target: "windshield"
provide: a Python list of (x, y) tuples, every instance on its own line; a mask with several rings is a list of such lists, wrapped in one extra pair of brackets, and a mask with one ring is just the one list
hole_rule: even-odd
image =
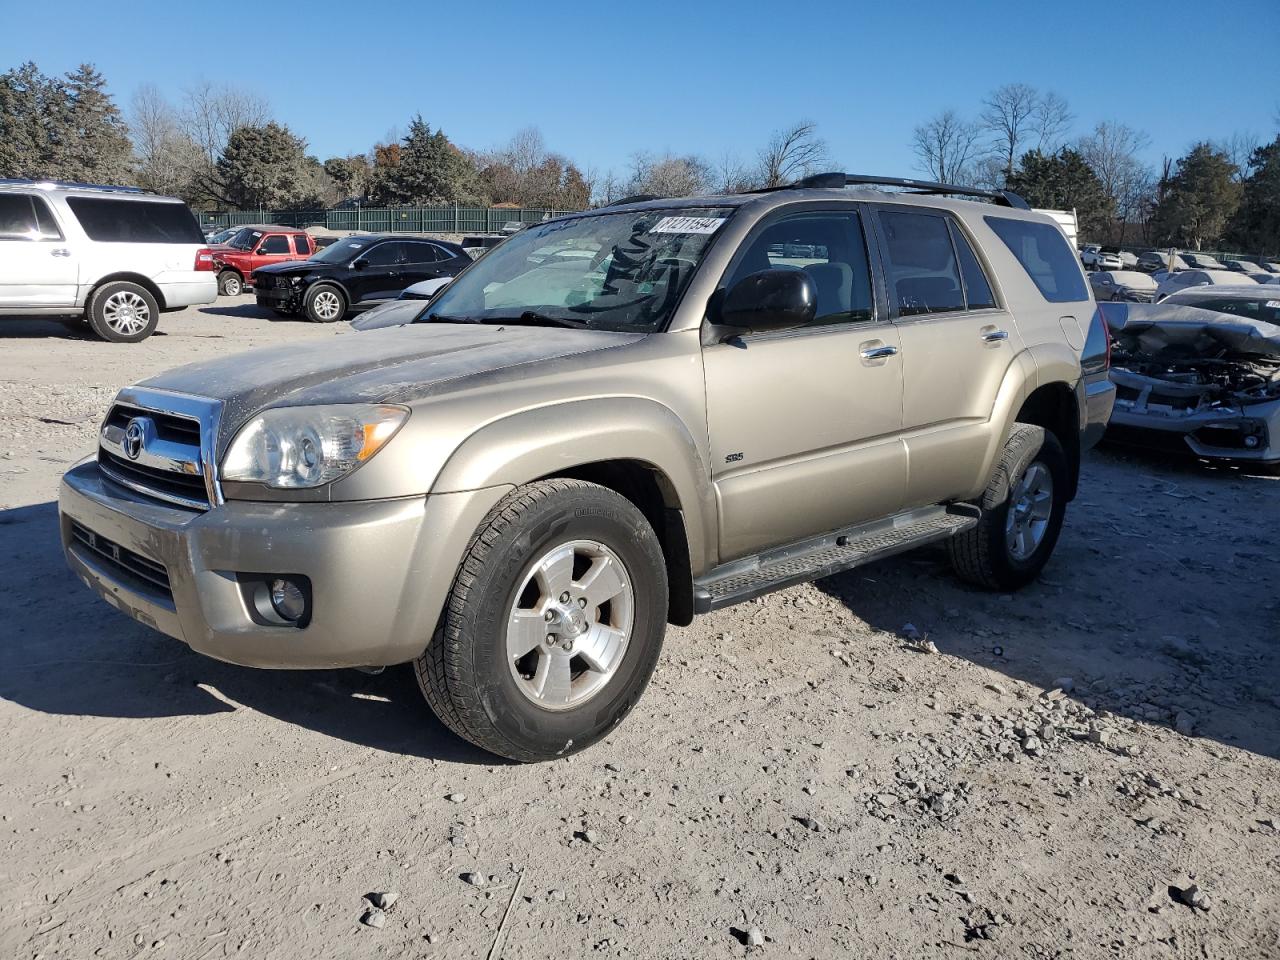
[(530, 227), (494, 248), (442, 292), (419, 321), (542, 323), (612, 331), (649, 332), (663, 328), (714, 238), (734, 209), (723, 207), (633, 210), (576, 217)]
[(227, 242), (228, 246), (243, 250), (250, 250), (262, 236), (262, 232), (248, 228), (243, 228)]
[(314, 261), (328, 263), (345, 263), (355, 258), (369, 243), (369, 239), (362, 237), (347, 237), (326, 247), (315, 254), (310, 259)]

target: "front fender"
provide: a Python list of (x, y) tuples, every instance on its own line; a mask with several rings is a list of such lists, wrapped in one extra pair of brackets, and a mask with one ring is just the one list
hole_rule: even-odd
[(714, 554), (716, 510), (709, 465), (685, 424), (671, 409), (655, 401), (637, 397), (614, 397), (558, 403), (521, 412), (483, 426), (457, 446), (435, 478), (430, 494), (449, 493), (508, 485), (515, 486), (579, 466), (613, 460), (637, 461), (659, 472), (683, 513), (694, 576), (710, 567)]

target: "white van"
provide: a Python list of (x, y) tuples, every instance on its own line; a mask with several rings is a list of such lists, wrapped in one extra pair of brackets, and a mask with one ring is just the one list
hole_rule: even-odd
[(0, 178), (0, 315), (43, 315), (82, 316), (99, 338), (114, 342), (138, 342), (155, 331), (161, 312), (214, 301), (218, 295), (214, 259), (191, 211), (181, 199), (153, 195), (136, 188)]

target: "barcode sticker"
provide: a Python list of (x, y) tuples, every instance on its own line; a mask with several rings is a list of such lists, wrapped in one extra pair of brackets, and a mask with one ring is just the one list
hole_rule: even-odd
[(713, 234), (728, 218), (673, 217), (664, 217), (648, 232), (658, 233)]

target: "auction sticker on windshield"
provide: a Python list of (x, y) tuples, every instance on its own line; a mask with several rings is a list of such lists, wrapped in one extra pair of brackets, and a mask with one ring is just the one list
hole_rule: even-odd
[(713, 218), (691, 217), (664, 217), (648, 232), (657, 233), (712, 234), (725, 222), (727, 218)]

